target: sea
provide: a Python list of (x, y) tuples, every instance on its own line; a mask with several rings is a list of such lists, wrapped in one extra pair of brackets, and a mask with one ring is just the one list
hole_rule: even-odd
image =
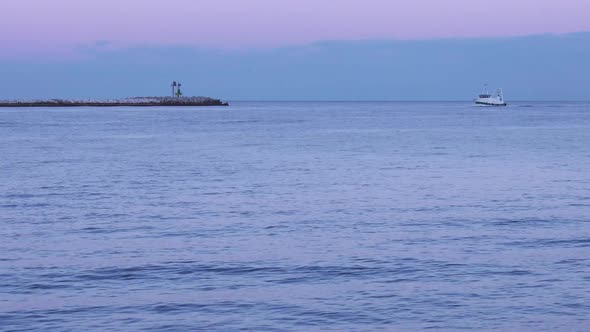
[(468, 102), (232, 102), (230, 107), (0, 108), (0, 331), (590, 331), (590, 102), (516, 102), (504, 108), (475, 107)]

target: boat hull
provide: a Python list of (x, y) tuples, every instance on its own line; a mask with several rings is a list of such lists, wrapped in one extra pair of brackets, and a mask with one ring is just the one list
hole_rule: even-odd
[(476, 101), (475, 104), (481, 106), (485, 106), (500, 107), (507, 106), (507, 103), (493, 103), (478, 101)]

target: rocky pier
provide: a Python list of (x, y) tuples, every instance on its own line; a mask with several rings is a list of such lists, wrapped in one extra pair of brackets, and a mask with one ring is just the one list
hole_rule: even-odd
[(207, 97), (134, 97), (132, 98), (97, 100), (58, 99), (22, 100), (0, 100), (0, 107), (83, 107), (87, 106), (94, 107), (107, 107), (130, 106), (144, 107), (153, 106), (228, 106), (229, 104), (218, 99)]

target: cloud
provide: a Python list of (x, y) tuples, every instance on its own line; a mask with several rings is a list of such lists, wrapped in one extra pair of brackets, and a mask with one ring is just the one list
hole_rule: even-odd
[(545, 35), (510, 38), (460, 39), (441, 39), (414, 41), (375, 40), (369, 41), (332, 41), (263, 50), (220, 50), (179, 45), (160, 46), (148, 45), (125, 45), (108, 42), (100, 42), (78, 50), (84, 55), (72, 61), (53, 62), (26, 60), (19, 63), (0, 63), (4, 74), (0, 86), (0, 99), (43, 97), (85, 97), (100, 98), (167, 94), (169, 82), (173, 80), (182, 81), (187, 94), (206, 95), (233, 100), (468, 100), (476, 94), (483, 83), (504, 88), (507, 99), (537, 99), (586, 100), (590, 99), (587, 87), (590, 86), (590, 32), (564, 35)]

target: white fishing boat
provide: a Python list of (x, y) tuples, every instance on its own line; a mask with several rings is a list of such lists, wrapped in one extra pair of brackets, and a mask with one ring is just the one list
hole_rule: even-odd
[(497, 89), (494, 94), (490, 94), (486, 84), (482, 93), (475, 100), (475, 104), (482, 106), (508, 106), (504, 99), (502, 89)]

